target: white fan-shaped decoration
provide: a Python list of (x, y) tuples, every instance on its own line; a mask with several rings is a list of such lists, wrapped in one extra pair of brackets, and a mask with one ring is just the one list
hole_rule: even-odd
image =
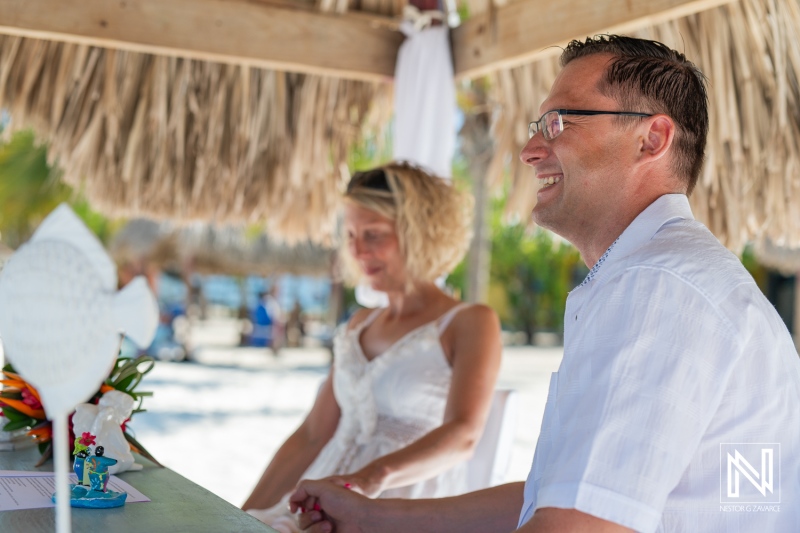
[(69, 532), (68, 450), (66, 419), (78, 403), (85, 402), (100, 386), (109, 373), (117, 355), (120, 332), (126, 332), (133, 341), (143, 347), (149, 345), (154, 336), (158, 318), (157, 305), (143, 278), (135, 280), (119, 293), (115, 266), (97, 239), (66, 205), (62, 204), (48, 216), (31, 239), (10, 258), (0, 273), (0, 331), (6, 358), (13, 363), (15, 370), (39, 391), (45, 411), (53, 424), (53, 438), (57, 491), (57, 532)]

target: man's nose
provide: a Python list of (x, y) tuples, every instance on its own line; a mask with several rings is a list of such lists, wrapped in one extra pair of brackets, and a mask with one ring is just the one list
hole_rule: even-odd
[(531, 166), (544, 159), (549, 155), (549, 148), (544, 138), (543, 133), (540, 131), (531, 137), (521, 151), (519, 156), (522, 163)]

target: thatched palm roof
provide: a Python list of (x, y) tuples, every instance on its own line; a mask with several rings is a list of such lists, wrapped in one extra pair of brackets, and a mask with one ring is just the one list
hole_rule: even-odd
[(285, 273), (324, 276), (330, 275), (334, 252), (330, 249), (305, 242), (290, 246), (285, 243), (275, 241), (262, 233), (252, 235), (242, 227), (230, 226), (217, 227), (199, 223), (178, 227), (170, 223), (141, 219), (135, 219), (126, 224), (115, 236), (109, 247), (111, 254), (119, 264), (143, 260), (158, 265), (161, 269), (204, 274), (254, 275), (268, 276)]
[[(346, 154), (364, 128), (375, 130), (387, 121), (389, 84), (349, 81), (256, 68), (119, 51), (17, 37), (0, 37), (0, 106), (10, 109), (13, 128), (33, 126), (52, 144), (51, 154), (64, 168), (67, 182), (83, 183), (92, 203), (106, 211), (222, 221), (265, 221), (270, 232), (290, 238), (307, 237), (321, 241), (331, 232), (338, 188), (346, 176)], [(746, 241), (769, 238), (779, 246), (800, 246), (800, 208), (791, 201), (800, 183), (800, 91), (798, 87), (800, 16), (797, 0), (739, 0), (727, 5), (640, 31), (685, 52), (709, 76), (712, 120), (706, 169), (691, 199), (696, 213), (731, 249), (740, 249)], [(554, 53), (522, 66), (497, 70), (491, 75), (496, 117), (495, 131), (496, 149), (489, 177), (497, 182), (510, 160), (515, 189), (510, 207), (527, 214), (535, 197), (532, 173), (515, 159), (527, 137), (526, 123), (538, 116), (538, 108), (558, 70)], [(353, 2), (362, 11), (397, 16), (405, 1)], [(353, 7), (348, 1), (320, 3), (321, 10), (343, 12)], [(482, 0), (469, 0), (470, 9), (483, 5)]]

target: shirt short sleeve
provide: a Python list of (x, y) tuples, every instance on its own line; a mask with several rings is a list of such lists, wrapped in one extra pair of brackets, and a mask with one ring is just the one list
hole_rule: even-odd
[(656, 531), (669, 493), (679, 482), (721, 400), (724, 387), (740, 350), (730, 324), (700, 290), (670, 271), (641, 266), (630, 269), (598, 286), (583, 289), (597, 291), (569, 318), (572, 338), (557, 377), (557, 393), (548, 406), (548, 428), (541, 429), (549, 442), (543, 444), (547, 457), (540, 457), (535, 508), (572, 508), (642, 532)]

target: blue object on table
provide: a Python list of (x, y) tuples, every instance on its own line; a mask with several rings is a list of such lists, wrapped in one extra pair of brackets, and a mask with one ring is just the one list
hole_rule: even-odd
[[(104, 492), (93, 490), (83, 485), (70, 484), (71, 491), (70, 506), (78, 508), (86, 508), (99, 509), (120, 507), (124, 505), (128, 494), (124, 492), (108, 491)], [(51, 500), (55, 503), (56, 497), (54, 493)]]
[[(117, 463), (116, 459), (104, 457), (104, 446), (96, 446), (94, 456), (90, 456), (87, 448), (77, 452), (73, 466), (78, 478), (78, 484), (70, 484), (70, 507), (99, 509), (119, 507), (125, 504), (127, 493), (110, 491), (106, 488), (110, 475), (107, 468)], [(83, 482), (86, 476), (91, 486), (86, 486)], [(80, 438), (76, 438), (76, 448), (79, 444)], [(54, 493), (51, 500), (55, 503), (56, 497)]]
[(88, 472), (88, 476), (92, 491), (103, 492), (107, 491), (107, 485), (109, 477), (108, 467), (117, 463), (117, 460), (103, 456), (103, 447), (99, 445), (96, 449), (96, 455), (89, 457), (85, 460), (85, 467)]
[(77, 476), (79, 485), (84, 485), (83, 481), (85, 472), (85, 460), (88, 456), (88, 451), (84, 450), (75, 453), (75, 458), (73, 464), (73, 469)]

